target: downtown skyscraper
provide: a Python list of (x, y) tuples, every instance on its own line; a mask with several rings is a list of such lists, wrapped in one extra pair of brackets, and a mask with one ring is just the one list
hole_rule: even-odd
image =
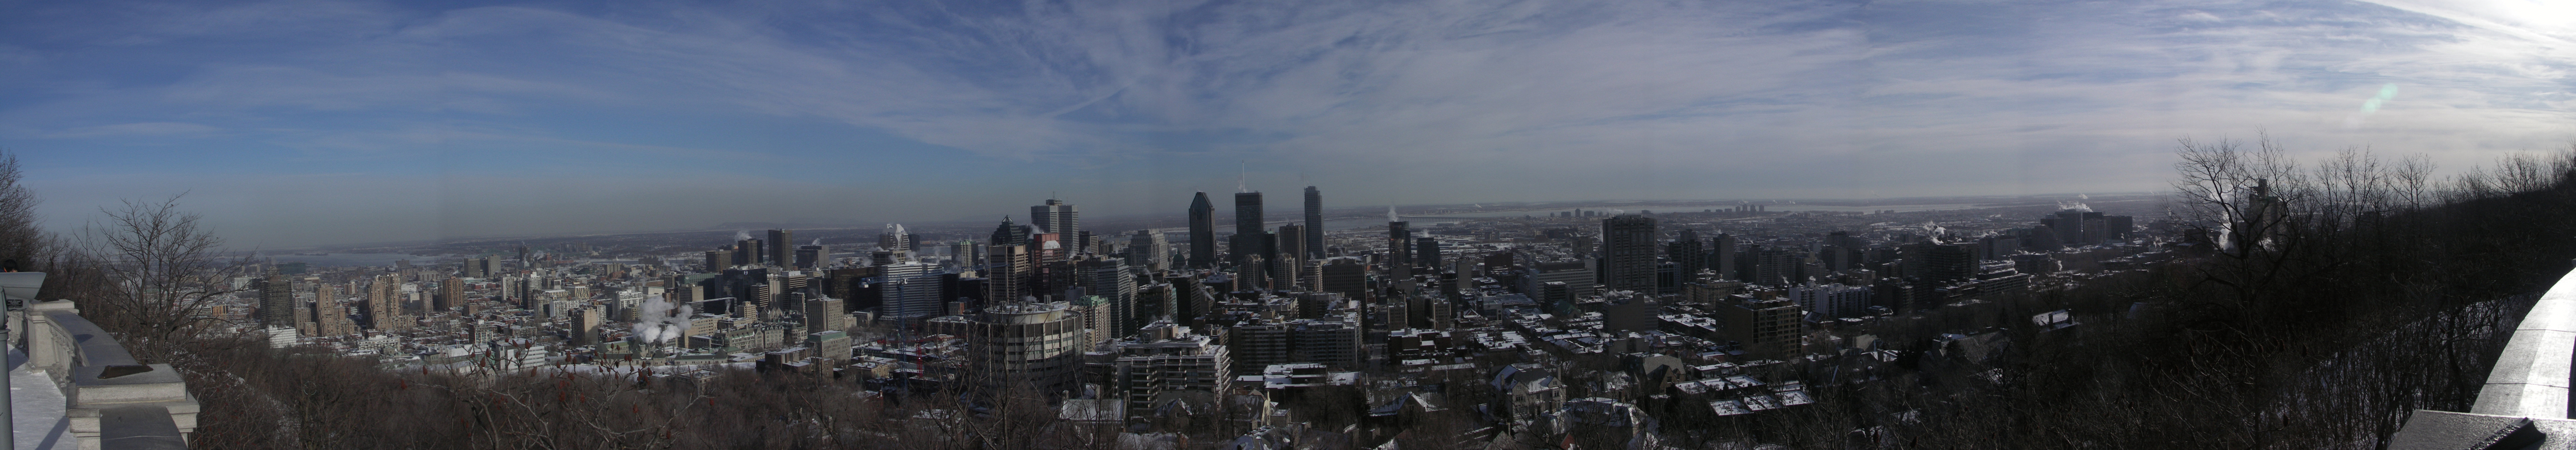
[(1089, 253), (1092, 249), (1092, 242), (1081, 230), (1078, 209), (1073, 205), (1064, 203), (1057, 199), (1047, 199), (1044, 204), (1031, 207), (1031, 224), (1036, 228), (1038, 233), (1055, 233), (1060, 235), (1059, 239), (1071, 250), (1069, 253)]
[(1322, 213), (1322, 200), (1319, 190), (1314, 186), (1307, 186), (1304, 191), (1304, 235), (1301, 241), (1304, 247), (1305, 257), (1310, 260), (1321, 260), (1325, 254), (1323, 242), (1324, 231)]
[(1214, 207), (1204, 191), (1197, 192), (1188, 210), (1188, 220), (1190, 232), (1190, 258), (1186, 265), (1194, 268), (1215, 266), (1216, 262), (1213, 220)]
[(1271, 242), (1264, 227), (1264, 209), (1262, 192), (1239, 192), (1235, 196), (1236, 230), (1230, 251), (1238, 265), (1237, 269), (1239, 273), (1266, 271), (1266, 267), (1243, 267), (1252, 261), (1251, 257), (1258, 257), (1262, 264), (1278, 260), (1275, 253), (1275, 242)]

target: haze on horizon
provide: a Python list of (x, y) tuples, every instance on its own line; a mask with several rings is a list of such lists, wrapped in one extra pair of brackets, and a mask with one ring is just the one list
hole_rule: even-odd
[(1087, 215), (1179, 214), (1193, 191), (1231, 192), (1241, 185), (1273, 194), (1272, 209), (1294, 208), (1301, 187), (1319, 185), (1330, 206), (1618, 199), (1861, 198), (2162, 190), (2176, 138), (2252, 140), (2261, 131), (2305, 154), (2365, 146), (2386, 154), (2425, 154), (2450, 173), (2511, 153), (2569, 146), (2576, 8), (2534, 1), (2072, 2), (1825, 1), (1821, 2), (1006, 2), (476, 3), (281, 1), (9, 3), (0, 33), (0, 146), (21, 156), (49, 228), (67, 231), (121, 198), (162, 198), (179, 192), (237, 247), (277, 248), (466, 237), (699, 229), (726, 222), (917, 221), (1017, 215), (1051, 195), (1079, 204)]

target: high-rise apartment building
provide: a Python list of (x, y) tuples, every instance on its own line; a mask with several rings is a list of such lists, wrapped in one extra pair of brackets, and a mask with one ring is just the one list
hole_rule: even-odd
[(1681, 283), (1685, 283), (1695, 280), (1706, 267), (1708, 259), (1705, 254), (1704, 242), (1699, 239), (1696, 231), (1686, 228), (1677, 231), (1675, 239), (1666, 246), (1666, 259), (1674, 263)]
[(1322, 211), (1322, 199), (1320, 193), (1315, 186), (1307, 186), (1304, 192), (1304, 219), (1305, 223), (1303, 229), (1305, 235), (1301, 241), (1304, 245), (1304, 255), (1306, 261), (1321, 260), (1324, 256), (1324, 228)]
[(1604, 284), (1613, 290), (1644, 292), (1656, 292), (1655, 253), (1655, 218), (1632, 214), (1611, 217), (1602, 221), (1602, 239), (1601, 256)]
[(296, 327), (296, 285), (293, 278), (286, 278), (286, 275), (269, 275), (260, 282), (260, 327)]
[(1047, 199), (1044, 204), (1031, 207), (1031, 223), (1039, 233), (1055, 233), (1060, 235), (1069, 253), (1090, 253), (1091, 243), (1082, 231), (1078, 211), (1074, 205), (1064, 203), (1057, 199)]
[(1082, 326), (1082, 315), (1074, 312), (1066, 302), (1026, 302), (1008, 301), (995, 304), (970, 317), (964, 333), (968, 343), (970, 382), (987, 394), (999, 394), (1008, 389), (1031, 388), (1041, 395), (1050, 395), (1074, 389), (1080, 380), (1081, 357), (1087, 342)]
[(1238, 373), (1275, 364), (1311, 362), (1348, 370), (1357, 368), (1366, 352), (1361, 349), (1362, 326), (1352, 321), (1352, 314), (1324, 319), (1304, 319), (1289, 321), (1256, 321), (1239, 324), (1229, 330), (1227, 346), (1234, 359), (1234, 370)]
[(400, 279), (392, 275), (380, 275), (371, 278), (367, 286), (366, 309), (367, 322), (370, 327), (376, 329), (408, 329), (409, 321), (400, 317), (402, 311), (397, 304), (399, 300), (396, 291)]
[(1754, 358), (1785, 358), (1799, 349), (1802, 340), (1799, 326), (1803, 313), (1794, 302), (1786, 298), (1760, 299), (1748, 294), (1736, 294), (1716, 309), (1723, 326), (1721, 333), (1725, 340), (1735, 341)]
[(1228, 384), (1232, 382), (1231, 360), (1227, 346), (1218, 344), (1211, 336), (1190, 333), (1188, 328), (1169, 321), (1158, 321), (1141, 328), (1140, 339), (1116, 343), (1117, 358), (1110, 372), (1111, 388), (1122, 394), (1130, 411), (1149, 411), (1154, 400), (1168, 393), (1194, 392), (1209, 396), (1225, 392)]
[(440, 282), (440, 288), (439, 295), (434, 296), (432, 308), (432, 313), (441, 313), (446, 312), (451, 308), (462, 306), (465, 302), (465, 292), (462, 278), (450, 277)]

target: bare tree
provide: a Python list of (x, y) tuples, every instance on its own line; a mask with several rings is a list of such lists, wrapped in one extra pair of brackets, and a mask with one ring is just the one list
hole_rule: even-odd
[(158, 201), (131, 199), (123, 201), (121, 207), (101, 207), (105, 221), (86, 224), (81, 231), (82, 253), (96, 260), (113, 283), (107, 295), (86, 299), (83, 307), (104, 325), (125, 334), (125, 343), (150, 355), (167, 355), (216, 323), (205, 312), (218, 301), (237, 292), (221, 279), (226, 266), (218, 261), (222, 240), (201, 224), (201, 214), (179, 210), (182, 194)]

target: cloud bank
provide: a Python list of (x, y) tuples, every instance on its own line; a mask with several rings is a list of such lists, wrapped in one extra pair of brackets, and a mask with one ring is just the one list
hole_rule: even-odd
[(1287, 193), (1312, 183), (1339, 205), (1631, 198), (1796, 198), (2132, 191), (2160, 189), (2174, 138), (2249, 138), (2260, 128), (2304, 151), (2368, 146), (2385, 153), (2425, 153), (2446, 168), (2466, 168), (2510, 151), (2561, 148), (2571, 139), (2570, 43), (2576, 11), (2534, 3), (1820, 1), (1816, 2), (1435, 1), (1263, 2), (782, 2), (479, 6), (284, 0), (223, 3), (94, 2), (28, 6), (0, 24), (0, 72), (19, 75), (0, 89), (0, 144), (26, 158), (51, 222), (76, 223), (105, 201), (187, 191), (240, 239), (271, 247), (470, 236), (693, 228), (734, 221), (943, 219), (1008, 214), (1054, 191), (1097, 214), (1177, 213), (1193, 190), (1231, 189), (1239, 165), (1252, 188)]

